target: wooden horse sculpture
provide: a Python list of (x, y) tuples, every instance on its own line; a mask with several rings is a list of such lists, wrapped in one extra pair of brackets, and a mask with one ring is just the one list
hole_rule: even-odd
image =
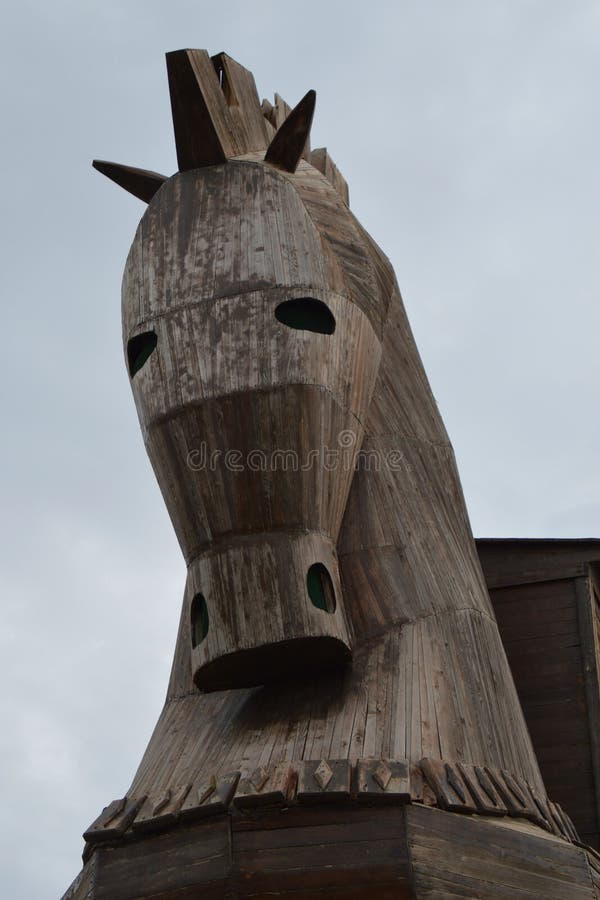
[(568, 817), (546, 796), (478, 562), (452, 450), (415, 347), (390, 262), (349, 211), (346, 184), (326, 151), (308, 147), (315, 95), (311, 90), (291, 112), (281, 98), (260, 105), (252, 74), (226, 55), (188, 49), (166, 55), (179, 169), (173, 177), (97, 161), (95, 167), (148, 203), (127, 259), (122, 293), (125, 354), (145, 443), (189, 569), (166, 705), (127, 796), (108, 805), (85, 834), (84, 869), (65, 897), (180, 899), (229, 896), (459, 897), (590, 896), (585, 856)]

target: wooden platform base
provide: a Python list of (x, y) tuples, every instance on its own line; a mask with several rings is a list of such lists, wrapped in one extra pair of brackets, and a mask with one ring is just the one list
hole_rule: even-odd
[(339, 897), (369, 900), (376, 898), (490, 898), (543, 898), (547, 900), (599, 900), (598, 857), (525, 821), (462, 815), (415, 804), (388, 808), (335, 805), (310, 808), (264, 809), (246, 813), (225, 814), (189, 828), (121, 840), (118, 844), (97, 846), (63, 900), (191, 900), (195, 898)]

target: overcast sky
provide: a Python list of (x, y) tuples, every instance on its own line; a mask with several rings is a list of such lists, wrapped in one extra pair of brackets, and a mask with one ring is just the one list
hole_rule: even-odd
[(311, 87), (318, 91), (312, 146), (326, 146), (349, 182), (352, 209), (392, 260), (432, 386), (455, 447), (474, 530), (480, 536), (600, 536), (598, 226), (599, 173), (600, 1), (577, 0), (397, 0), (393, 2), (240, 2), (22, 0), (3, 12), (0, 61), (2, 104), (2, 304), (3, 308), (0, 587), (1, 607), (0, 856), (2, 895), (13, 900), (59, 898), (79, 869), (82, 832), (105, 804), (126, 792), (163, 702), (185, 578), (184, 564), (144, 450), (123, 361), (120, 328), (120, 284), (124, 261), (144, 206), (91, 169), (93, 156), (171, 173), (177, 169), (163, 53), (186, 46), (227, 52), (254, 72), (261, 98), (280, 92), (292, 105)]

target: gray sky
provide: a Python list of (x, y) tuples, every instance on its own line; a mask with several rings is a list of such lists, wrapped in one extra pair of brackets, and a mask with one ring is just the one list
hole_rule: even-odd
[(327, 146), (349, 183), (352, 209), (391, 258), (428, 373), (456, 450), (474, 531), (481, 536), (600, 536), (600, 427), (596, 409), (600, 377), (598, 279), (598, 85), (600, 81), (600, 3), (595, 0), (398, 0), (394, 2), (201, 2), (22, 0), (4, 13), (0, 45), (3, 195), (1, 284), (3, 306), (0, 587), (1, 609), (0, 858), (2, 895), (15, 900), (58, 898), (80, 868), (81, 833), (106, 803), (125, 793), (162, 705), (183, 592), (184, 564), (144, 451), (122, 357), (120, 326), (121, 269), (144, 205), (90, 169), (93, 156), (172, 173), (176, 167), (163, 53), (186, 46), (226, 51), (254, 72), (261, 97), (280, 92), (292, 105), (312, 86), (318, 93), (312, 146)]

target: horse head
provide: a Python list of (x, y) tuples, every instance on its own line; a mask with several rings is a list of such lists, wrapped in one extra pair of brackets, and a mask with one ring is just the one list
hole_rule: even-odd
[(391, 281), (372, 244), (348, 208), (346, 186), (325, 151), (309, 151), (309, 135), (316, 95), (311, 90), (291, 112), (281, 100), (261, 106), (251, 73), (222, 53), (211, 59), (205, 51), (185, 50), (167, 55), (179, 170), (172, 178), (100, 161), (94, 166), (148, 203), (127, 258), (122, 291), (123, 332), (129, 375), (145, 443), (189, 569), (184, 603), (194, 681), (203, 690), (239, 687), (280, 679), (284, 675), (341, 665), (351, 656), (353, 618), (344, 601), (337, 555), (337, 543), (380, 362), (383, 327), (391, 294)]

